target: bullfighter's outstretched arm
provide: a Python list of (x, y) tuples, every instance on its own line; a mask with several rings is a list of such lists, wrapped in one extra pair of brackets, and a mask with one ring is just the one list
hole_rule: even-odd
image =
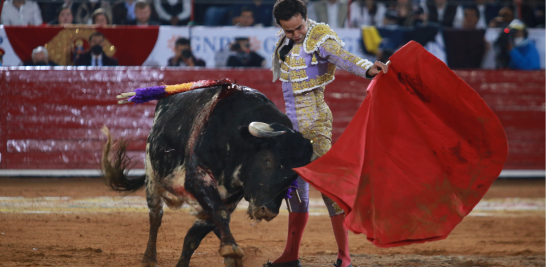
[(327, 39), (323, 44), (321, 44), (318, 50), (320, 57), (327, 59), (331, 63), (342, 69), (347, 71), (355, 75), (368, 79), (372, 79), (373, 77), (368, 75), (367, 72), (370, 67), (374, 65), (374, 63), (366, 59), (362, 59), (352, 54), (344, 49), (335, 41), (331, 39)]

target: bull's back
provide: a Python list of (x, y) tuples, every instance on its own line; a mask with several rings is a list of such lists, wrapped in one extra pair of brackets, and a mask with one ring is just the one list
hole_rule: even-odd
[(236, 164), (236, 159), (227, 155), (229, 149), (231, 149), (231, 154), (238, 153), (234, 150), (240, 150), (243, 155), (248, 146), (240, 136), (240, 129), (255, 121), (259, 121), (267, 123), (279, 123), (291, 127), (291, 123), (284, 113), (280, 112), (275, 105), (260, 92), (250, 89), (245, 90), (216, 87), (199, 89), (171, 96), (159, 101), (156, 108), (153, 127), (148, 138), (150, 160), (155, 171), (160, 177), (165, 177), (171, 173), (186, 160), (186, 153), (193, 152), (200, 157), (200, 164), (209, 169), (215, 174), (219, 174), (224, 168)]

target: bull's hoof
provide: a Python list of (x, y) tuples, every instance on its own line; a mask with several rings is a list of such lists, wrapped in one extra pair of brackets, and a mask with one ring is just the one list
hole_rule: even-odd
[(224, 258), (224, 263), (226, 267), (243, 267), (242, 260), (241, 258), (235, 258), (228, 257)]
[(225, 257), (236, 258), (241, 258), (244, 256), (243, 251), (238, 245), (234, 244), (230, 244), (222, 246), (221, 245), (219, 252), (222, 257), (227, 258)]

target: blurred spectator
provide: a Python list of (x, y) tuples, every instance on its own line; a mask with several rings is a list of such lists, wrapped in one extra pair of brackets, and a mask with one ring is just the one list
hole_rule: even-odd
[(95, 32), (90, 35), (89, 40), (89, 44), (90, 48), (88, 52), (83, 54), (77, 58), (74, 64), (76, 66), (117, 66), (118, 64), (117, 60), (106, 56), (103, 50), (104, 42), (104, 37), (102, 33), (98, 32)]
[(480, 29), (484, 29), (487, 28), (491, 20), (495, 18), (499, 12), (500, 8), (500, 6), (493, 0), (475, 0), (475, 2), (476, 6), (479, 11), (479, 19), (476, 27)]
[(540, 57), (534, 43), (528, 39), (528, 32), (524, 23), (518, 20), (515, 20), (510, 23), (509, 28), (511, 35), (513, 32), (513, 39), (509, 39), (511, 40), (508, 47), (510, 56), (510, 62), (508, 66), (510, 69), (527, 70), (540, 70)]
[[(119, 25), (127, 25), (132, 22), (134, 23), (136, 20), (135, 7), (137, 0), (123, 0), (115, 3), (112, 7), (112, 24)], [(154, 21), (158, 21), (159, 19), (154, 7), (150, 5), (151, 14), (150, 19)], [(149, 3), (151, 2), (146, 1)]]
[(99, 8), (94, 11), (91, 17), (92, 21), (91, 21), (93, 25), (102, 26), (110, 25), (110, 19), (108, 15), (103, 9)]
[(379, 61), (383, 62), (387, 62), (392, 54), (399, 48), (396, 45), (391, 42), (389, 38), (383, 38), (379, 46), (378, 50), (376, 54), (376, 59)]
[(92, 18), (95, 11), (100, 9), (104, 13), (108, 15), (106, 16), (111, 16), (111, 7), (110, 2), (106, 0), (102, 1), (98, 0), (89, 0), (89, 2), (83, 3), (79, 5), (76, 11), (74, 20), (76, 24), (95, 24), (92, 22)]
[(187, 25), (190, 20), (191, 12), (192, 7), (191, 0), (154, 0), (154, 7), (158, 14), (162, 25)]
[(320, 0), (318, 1), (314, 1), (312, 4), (316, 17), (316, 22), (322, 22), (327, 24), (333, 28), (341, 28), (345, 27), (348, 11), (348, 5), (347, 0)]
[(49, 22), (48, 24), (51, 25), (61, 25), (72, 24), (74, 19), (73, 16), (71, 9), (69, 6), (61, 6), (57, 12), (57, 18), (54, 20)]
[(541, 0), (536, 0), (535, 3), (534, 10), (534, 14), (535, 20), (537, 24), (534, 26), (537, 28), (545, 28), (546, 21), (545, 16), (545, 10), (546, 4), (544, 0), (540, 1)]
[(37, 3), (33, 1), (19, 0), (12, 0), (10, 1), (6, 0), (3, 5), (1, 16), (1, 20), (2, 24), (7, 25), (38, 25), (42, 24), (42, 18), (41, 14), (40, 9)]
[(134, 8), (136, 3), (136, 0), (125, 0), (123, 1), (119, 1), (115, 3), (112, 7), (112, 16), (113, 24), (118, 25), (123, 25), (129, 23), (127, 22), (135, 21), (136, 19)]
[(235, 43), (231, 45), (231, 50), (235, 53), (228, 58), (226, 66), (231, 67), (263, 67), (266, 63), (263, 57), (258, 54), (250, 49), (250, 43), (248, 37), (241, 37), (235, 39)]
[(232, 15), (234, 23), (232, 24), (237, 24), (237, 16), (241, 15), (244, 10), (249, 10), (252, 12), (254, 21), (253, 25), (257, 27), (267, 27), (272, 26), (273, 18), (272, 14), (273, 8), (273, 3), (264, 3), (264, 0), (241, 0), (245, 2), (244, 4), (238, 4), (233, 6), (232, 11)]
[(376, 3), (375, 0), (358, 0), (352, 2), (350, 6), (350, 27), (359, 27), (364, 25), (371, 26), (383, 26), (383, 19), (387, 10), (385, 5), (382, 3)]
[(219, 4), (214, 4), (216, 5), (211, 5), (207, 7), (206, 6), (204, 25), (207, 26), (217, 26), (230, 25), (231, 21), (229, 20), (230, 18), (230, 13), (232, 9), (232, 5), (226, 4), (223, 5)]
[[(410, 19), (411, 17), (411, 21), (410, 25), (413, 26), (423, 26), (428, 24), (424, 10), (421, 6), (415, 6), (414, 9), (411, 14)], [(434, 25), (437, 26), (439, 25)]]
[(533, 5), (534, 4), (532, 0), (526, 0), (528, 1), (520, 0), (514, 0), (514, 15), (516, 19), (518, 19), (523, 22), (526, 26), (530, 28), (534, 28), (538, 24), (535, 18), (534, 10)]
[(446, 0), (434, 0), (432, 4), (427, 5), (428, 11), (428, 21), (433, 22), (437, 22), (443, 27), (455, 27), (459, 28), (461, 27), (464, 14), (462, 6), (459, 6)]
[(45, 4), (44, 9), (43, 16), (45, 23), (48, 23), (58, 19), (58, 12), (61, 7), (64, 6), (70, 7), (72, 14), (76, 14), (78, 8), (80, 4), (76, 2), (75, 4), (73, 0), (68, 0), (60, 1), (52, 0), (54, 1), (49, 1)]
[(235, 26), (244, 27), (249, 27), (253, 26), (254, 22), (254, 15), (252, 9), (251, 9), (248, 7), (243, 7), (240, 12), (240, 16), (236, 17), (234, 22)]
[[(477, 69), (481, 68), (485, 53), (488, 49), (488, 44), (485, 39), (485, 29), (475, 29), (476, 23), (466, 22), (462, 24), (474, 25), (474, 28), (459, 29), (447, 28), (443, 29), (443, 41), (444, 39), (446, 57), (448, 66), (453, 69)], [(475, 11), (473, 12), (477, 13), (479, 12)]]
[(505, 68), (521, 70), (536, 70), (540, 69), (540, 57), (534, 43), (528, 39), (528, 32), (525, 25), (522, 21), (516, 19), (511, 22), (505, 30), (501, 31), (498, 38), (495, 42), (495, 47), (497, 68)]
[(464, 16), (462, 25), (462, 29), (469, 30), (477, 29), (478, 22), (480, 18), (480, 13), (477, 7), (473, 6), (468, 6), (464, 8)]
[(46, 48), (42, 46), (40, 46), (32, 50), (32, 61), (28, 62), (25, 63), (24, 66), (59, 66), (54, 62), (49, 60), (48, 56), (48, 52)]
[(150, 19), (151, 15), (151, 7), (149, 3), (147, 1), (143, 0), (138, 0), (136, 3), (134, 8), (136, 20), (127, 23), (127, 25), (131, 25), (146, 26), (160, 25), (161, 24), (157, 21), (153, 20)]
[(435, 22), (431, 22), (426, 20), (426, 16), (424, 10), (421, 6), (415, 6), (409, 17), (410, 26), (413, 26), (412, 30), (407, 31), (406, 36), (408, 40), (412, 40), (417, 42), (423, 46), (426, 46), (429, 42), (435, 43), (439, 32), (441, 27), (439, 23)]
[(514, 20), (514, 8), (510, 6), (506, 6), (502, 8), (501, 8), (497, 17), (490, 21), (489, 27), (493, 27), (494, 28), (498, 27), (500, 28), (504, 28), (508, 26), (510, 22)]
[(175, 56), (168, 59), (168, 66), (192, 66), (190, 67), (196, 66), (205, 67), (207, 63), (201, 59), (196, 58), (193, 54), (191, 50), (191, 44), (189, 39), (185, 38), (180, 38), (176, 40), (175, 49)]
[(411, 12), (413, 11), (413, 7), (411, 2), (407, 0), (398, 0), (394, 3), (389, 4), (388, 9), (390, 18), (386, 20), (390, 23), (391, 23), (394, 15), (396, 14), (397, 18), (396, 19), (396, 24), (402, 26), (410, 26), (412, 21), (411, 16)]
[(382, 23), (384, 26), (391, 25), (398, 25), (399, 18), (398, 11), (396, 10), (387, 10), (387, 12), (386, 12)]

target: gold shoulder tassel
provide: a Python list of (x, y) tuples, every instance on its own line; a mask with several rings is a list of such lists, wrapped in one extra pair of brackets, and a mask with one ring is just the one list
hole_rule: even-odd
[(316, 55), (317, 54), (313, 53), (311, 64), (313, 65), (317, 65), (318, 63), (317, 58), (316, 60)]

